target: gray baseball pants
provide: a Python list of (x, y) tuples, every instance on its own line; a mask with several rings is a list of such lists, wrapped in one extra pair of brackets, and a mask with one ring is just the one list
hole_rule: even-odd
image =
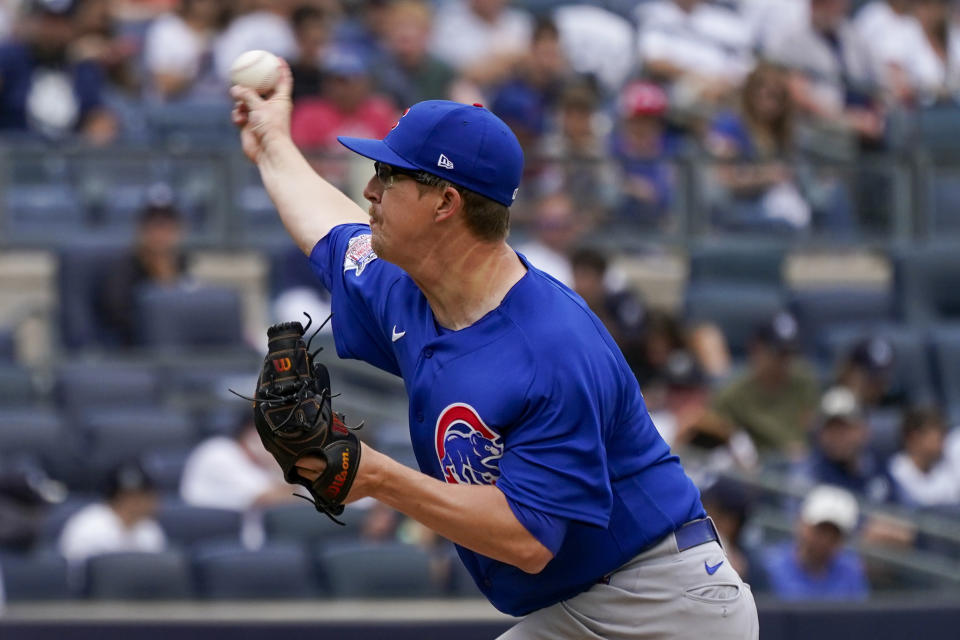
[(601, 582), (573, 598), (534, 612), (498, 638), (498, 640), (685, 640), (700, 638), (715, 640), (759, 640), (759, 627), (756, 606), (751, 590), (730, 565), (718, 542), (709, 542), (679, 552), (674, 535), (670, 534), (653, 547), (643, 552), (609, 576), (609, 584)]

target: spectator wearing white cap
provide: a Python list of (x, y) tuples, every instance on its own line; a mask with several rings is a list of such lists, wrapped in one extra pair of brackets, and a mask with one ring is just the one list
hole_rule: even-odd
[(891, 497), (891, 482), (882, 465), (868, 447), (870, 434), (865, 418), (854, 394), (846, 387), (838, 386), (830, 389), (822, 395), (810, 456), (799, 465), (799, 477), (804, 483), (817, 484), (828, 484), (842, 487), (869, 500), (881, 502)]
[(770, 548), (763, 555), (764, 566), (773, 595), (785, 600), (862, 600), (868, 596), (869, 588), (860, 558), (853, 550), (845, 548), (845, 544), (857, 526), (859, 513), (857, 502), (852, 493), (838, 487), (822, 485), (812, 490), (803, 502), (797, 522), (793, 541)]

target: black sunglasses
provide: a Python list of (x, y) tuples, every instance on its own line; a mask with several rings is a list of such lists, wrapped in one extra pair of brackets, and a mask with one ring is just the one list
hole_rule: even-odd
[(408, 170), (377, 161), (374, 164), (375, 174), (385, 188), (391, 184), (394, 177), (399, 175), (406, 176), (419, 183), (426, 183), (427, 175), (424, 171)]

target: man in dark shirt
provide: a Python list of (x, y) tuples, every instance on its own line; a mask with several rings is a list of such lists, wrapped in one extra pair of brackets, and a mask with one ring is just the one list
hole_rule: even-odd
[(115, 118), (103, 105), (105, 70), (92, 59), (71, 61), (68, 50), (76, 35), (72, 15), (76, 5), (74, 1), (33, 0), (20, 30), (20, 39), (0, 45), (0, 132), (27, 132), (51, 138), (60, 138), (75, 132), (83, 134), (91, 143), (106, 143), (118, 132)]

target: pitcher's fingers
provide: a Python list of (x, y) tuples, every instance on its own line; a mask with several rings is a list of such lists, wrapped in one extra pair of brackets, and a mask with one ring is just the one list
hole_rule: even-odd
[(234, 125), (243, 127), (247, 123), (248, 119), (248, 110), (235, 107), (231, 113), (231, 118)]
[(292, 73), (288, 63), (283, 58), (279, 58), (279, 74), (273, 97), (278, 97), (285, 100), (291, 99), (293, 81)]
[(252, 89), (238, 85), (235, 85), (230, 88), (230, 96), (236, 101), (240, 102), (250, 110), (260, 107), (264, 104), (264, 100)]

